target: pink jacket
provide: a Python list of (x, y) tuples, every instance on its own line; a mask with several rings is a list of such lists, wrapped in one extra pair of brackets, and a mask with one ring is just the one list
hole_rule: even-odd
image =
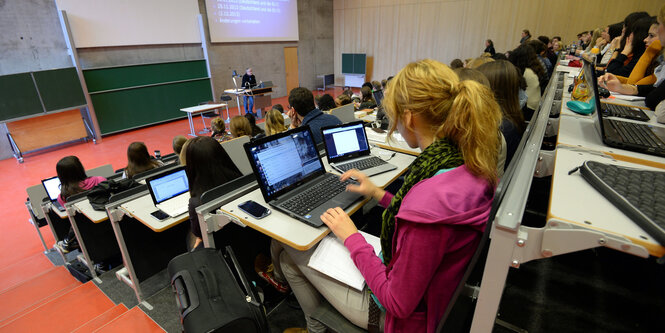
[[(487, 221), (493, 198), (494, 190), (486, 181), (473, 175), (464, 165), (422, 181), (415, 185), (404, 198), (396, 218), (392, 261), (387, 268), (374, 253), (372, 248), (358, 232), (345, 239), (345, 245), (351, 253), (351, 257), (379, 301), (386, 309), (385, 332), (434, 332), (477, 246)], [(386, 207), (394, 196), (387, 192), (379, 204)]]
[[(89, 177), (79, 183), (80, 187), (85, 190), (89, 190), (93, 188), (93, 187), (106, 180), (104, 177), (98, 176), (92, 176), (94, 177)], [(64, 208), (64, 205), (66, 201), (62, 196), (63, 195), (59, 195), (57, 200)]]

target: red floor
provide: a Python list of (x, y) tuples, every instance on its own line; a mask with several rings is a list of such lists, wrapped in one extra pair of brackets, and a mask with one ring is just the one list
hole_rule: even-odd
[[(143, 141), (150, 151), (159, 150), (165, 155), (172, 152), (171, 143), (173, 137), (180, 134), (185, 135), (189, 132), (189, 127), (186, 119), (180, 120), (104, 137), (100, 143), (76, 143), (48, 151), (26, 155), (23, 163), (19, 163), (13, 158), (0, 160), (0, 191), (5, 199), (0, 202), (0, 231), (0, 314), (0, 331), (23, 331), (30, 328), (43, 329), (45, 323), (57, 325), (48, 331), (69, 331), (78, 327), (113, 307), (112, 301), (103, 299), (87, 304), (81, 303), (81, 307), (91, 307), (91, 311), (85, 321), (65, 324), (58, 318), (59, 308), (49, 308), (49, 299), (53, 306), (57, 306), (60, 299), (70, 297), (74, 303), (80, 302), (75, 296), (79, 294), (101, 293), (91, 282), (69, 291), (71, 278), (63, 273), (64, 268), (58, 267), (58, 271), (53, 271), (53, 267), (42, 253), (44, 249), (33, 226), (28, 221), (29, 217), (25, 203), (27, 195), (25, 188), (40, 183), (41, 179), (55, 176), (55, 165), (60, 158), (69, 155), (76, 155), (87, 169), (110, 163), (116, 169), (126, 166), (126, 147), (133, 141)], [(154, 323), (129, 320), (130, 321), (109, 322), (109, 327), (96, 326), (105, 331), (118, 331), (138, 325), (151, 332), (155, 327)], [(48, 286), (42, 286), (34, 290), (29, 285), (43, 274), (50, 279), (58, 279)], [(30, 299), (10, 306), (10, 299), (20, 298), (22, 287), (30, 289)], [(40, 229), (48, 247), (52, 247), (55, 242), (48, 225)], [(12, 323), (11, 314), (22, 309), (27, 311), (23, 319), (35, 318), (33, 324), (31, 320)], [(49, 311), (32, 316), (30, 300), (43, 300), (47, 304), (36, 305), (36, 310)], [(285, 108), (289, 103), (286, 97), (272, 99), (274, 104), (281, 103)], [(197, 132), (204, 128), (199, 117), (195, 117), (194, 124)], [(341, 87), (326, 90), (334, 96), (341, 94)], [(130, 311), (119, 317), (134, 318), (139, 314)], [(46, 296), (51, 291), (60, 298), (50, 299)], [(238, 115), (238, 108), (232, 108), (231, 116)]]

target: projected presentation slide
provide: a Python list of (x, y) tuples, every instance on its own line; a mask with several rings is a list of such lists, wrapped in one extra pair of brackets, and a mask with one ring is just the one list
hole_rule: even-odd
[(297, 0), (276, 0), (272, 1), (250, 0), (206, 0), (207, 13), (211, 42), (248, 42), (271, 41), (298, 41), (298, 33)]

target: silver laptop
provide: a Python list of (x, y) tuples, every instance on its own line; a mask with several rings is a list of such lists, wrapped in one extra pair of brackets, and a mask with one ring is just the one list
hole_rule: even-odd
[(50, 200), (54, 207), (55, 207), (60, 211), (65, 211), (64, 207), (59, 203), (57, 199), (61, 192), (61, 183), (58, 177), (55, 176), (41, 181), (44, 188)]
[(175, 217), (183, 214), (188, 211), (188, 205), (190, 196), (187, 176), (183, 167), (178, 167), (147, 179), (146, 183), (153, 201), (156, 207), (171, 217)]
[(371, 155), (369, 142), (364, 128), (363, 121), (353, 121), (355, 122), (321, 128), (324, 143), (327, 155), (328, 161), (331, 167), (342, 173), (352, 169), (357, 169), (370, 176), (393, 170), (398, 168), (378, 157)]

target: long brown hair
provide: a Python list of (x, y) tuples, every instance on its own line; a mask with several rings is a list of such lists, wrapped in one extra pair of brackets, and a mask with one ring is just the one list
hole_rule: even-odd
[(85, 180), (87, 177), (85, 170), (80, 161), (76, 156), (66, 156), (58, 161), (56, 165), (56, 172), (61, 184), (61, 197), (66, 200), (69, 196), (85, 191), (79, 186), (80, 182)]
[(146, 146), (143, 142), (133, 142), (128, 146), (127, 153), (128, 163), (125, 169), (125, 173), (128, 178), (130, 178), (139, 173), (153, 169), (161, 165), (156, 161), (151, 159)]
[(521, 76), (515, 66), (507, 60), (499, 60), (494, 62), (484, 64), (476, 69), (484, 74), (488, 80), (493, 91), (497, 102), (500, 106), (504, 116), (510, 120), (520, 133), (524, 132), (525, 126), (524, 117), (519, 104), (519, 93)]
[(233, 137), (235, 138), (247, 135), (250, 136), (252, 135), (252, 129), (249, 120), (245, 117), (239, 115), (231, 118), (229, 128), (230, 126), (230, 131)]
[(426, 123), (430, 124), (432, 133), (438, 138), (447, 138), (456, 144), (462, 153), (466, 166), (471, 173), (486, 180), (493, 185), (497, 182), (497, 166), (500, 143), (499, 125), (501, 120), (501, 110), (489, 88), (474, 81), (460, 81), (457, 75), (446, 65), (432, 59), (426, 59), (408, 64), (394, 78), (388, 86), (384, 101), (386, 112), (391, 121), (389, 134), (393, 133), (406, 110), (421, 116)]

